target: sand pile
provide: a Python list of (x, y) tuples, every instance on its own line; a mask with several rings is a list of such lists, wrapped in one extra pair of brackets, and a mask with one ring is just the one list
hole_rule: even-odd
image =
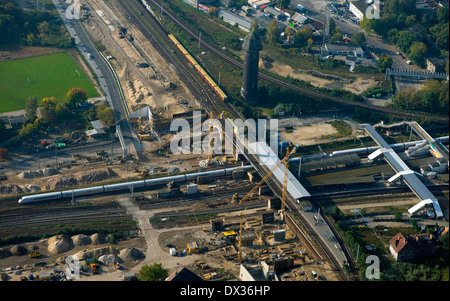
[(97, 233), (94, 234), (90, 236), (91, 242), (93, 244), (102, 244), (106, 242), (106, 239), (104, 235)]
[(113, 265), (117, 263), (119, 264), (123, 263), (123, 260), (121, 258), (114, 254), (107, 254), (99, 257), (99, 261), (106, 265)]
[(57, 189), (62, 188), (69, 187), (82, 184), (88, 184), (113, 178), (119, 176), (113, 170), (108, 168), (104, 170), (96, 170), (83, 172), (79, 172), (72, 175), (61, 175), (48, 180), (46, 184), (47, 189)]
[(80, 251), (75, 254), (75, 256), (77, 256), (79, 260), (98, 258), (104, 255), (111, 254), (117, 254), (118, 252), (116, 248), (108, 246), (109, 247), (104, 247), (92, 249), (88, 249)]
[(119, 254), (119, 257), (125, 261), (132, 261), (144, 259), (145, 257), (144, 253), (138, 249), (131, 247), (123, 249), (122, 249)]
[(66, 252), (75, 247), (71, 238), (65, 235), (57, 235), (48, 239), (47, 244), (48, 242), (48, 246), (47, 249), (50, 253), (57, 254), (61, 253)]
[(5, 248), (0, 248), (0, 259), (2, 259), (6, 258), (13, 255), (11, 254), (13, 253), (9, 252), (11, 251)]
[(89, 236), (82, 234), (78, 234), (80, 235), (76, 235), (72, 236), (72, 240), (74, 245), (77, 246), (82, 246), (91, 244), (92, 242), (91, 238)]
[(41, 191), (41, 190), (40, 186), (32, 184), (25, 184), (24, 187), (28, 192), (37, 192)]
[(39, 177), (56, 175), (60, 173), (57, 168), (47, 168), (43, 169), (34, 171), (26, 171), (19, 173), (17, 177), (20, 179), (26, 179)]
[(19, 245), (20, 246), (14, 246), (10, 248), (10, 253), (15, 256), (22, 256), (28, 254), (28, 250), (23, 246)]
[(76, 173), (75, 176), (76, 179), (79, 184), (86, 184), (101, 181), (119, 176), (113, 170), (108, 168), (109, 169), (103, 170), (95, 170), (93, 171)]
[(48, 180), (46, 184), (47, 189), (57, 189), (64, 188), (76, 185), (77, 183), (74, 177), (73, 176), (69, 176), (61, 175)]
[(22, 188), (18, 185), (14, 184), (6, 184), (8, 185), (0, 186), (0, 194), (8, 195), (9, 194), (20, 194), (24, 192)]

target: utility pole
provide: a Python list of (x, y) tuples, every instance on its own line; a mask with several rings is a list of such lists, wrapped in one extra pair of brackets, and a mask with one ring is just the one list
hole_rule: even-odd
[(201, 31), (199, 31), (199, 43), (198, 48), (202, 47), (201, 46)]

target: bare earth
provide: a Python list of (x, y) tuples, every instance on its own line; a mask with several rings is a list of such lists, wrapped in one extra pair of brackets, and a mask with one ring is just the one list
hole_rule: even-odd
[(295, 141), (295, 143), (301, 146), (306, 145), (316, 144), (322, 142), (329, 142), (329, 139), (323, 139), (322, 136), (336, 134), (337, 132), (332, 125), (325, 123), (321, 123), (319, 124), (315, 124), (311, 126), (295, 127), (294, 128), (292, 133), (286, 133), (286, 131), (282, 131), (280, 134), (282, 141)]

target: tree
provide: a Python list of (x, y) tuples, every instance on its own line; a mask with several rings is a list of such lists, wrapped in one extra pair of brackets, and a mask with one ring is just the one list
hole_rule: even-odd
[(409, 31), (400, 31), (398, 35), (397, 44), (398, 47), (404, 52), (409, 53), (410, 49), (412, 44), (417, 41), (417, 37), (416, 36), (413, 32)]
[(155, 263), (152, 265), (145, 265), (140, 269), (139, 274), (139, 280), (142, 281), (162, 281), (166, 279), (168, 275), (168, 270), (163, 268), (161, 263)]
[(55, 111), (57, 102), (55, 98), (53, 97), (47, 97), (42, 99), (39, 106), (43, 121), (50, 124), (56, 121), (57, 119), (56, 113)]
[(291, 1), (289, 0), (278, 0), (277, 3), (278, 7), (281, 8), (288, 8), (289, 6)]
[(109, 126), (113, 124), (114, 124), (114, 120), (115, 116), (114, 114), (114, 110), (111, 108), (105, 103), (105, 105), (101, 106), (98, 107), (96, 111), (97, 111), (97, 118), (104, 122), (105, 125)]
[(351, 38), (351, 44), (355, 46), (361, 45), (365, 43), (366, 42), (366, 38), (363, 32), (356, 32)]
[(305, 46), (308, 42), (309, 39), (312, 38), (313, 34), (312, 29), (309, 27), (305, 27), (295, 33), (294, 36), (294, 42), (297, 47), (301, 47)]
[(66, 95), (65, 99), (66, 105), (67, 103), (68, 108), (74, 108), (78, 106), (87, 100), (87, 93), (83, 90), (80, 88), (71, 88)]
[(67, 107), (67, 105), (63, 102), (58, 102), (55, 107), (55, 112), (57, 121), (58, 120), (63, 120), (69, 117), (70, 117), (70, 111)]
[(384, 53), (382, 54), (381, 54), (377, 62), (377, 67), (379, 72), (385, 72), (388, 67), (389, 69), (392, 65), (393, 61), (391, 56)]
[(277, 42), (280, 35), (280, 31), (275, 20), (272, 20), (269, 25), (267, 29), (267, 41), (270, 46), (274, 46)]
[(437, 18), (440, 24), (441, 23), (445, 23), (449, 21), (449, 11), (448, 7), (442, 6), (444, 7), (438, 7), (437, 10)]
[(256, 20), (253, 20), (250, 27), (249, 31), (251, 32), (255, 31), (253, 32), (259, 33), (259, 26)]
[(424, 65), (424, 61), (425, 55), (427, 51), (427, 48), (425, 44), (421, 42), (415, 42), (411, 45), (410, 52), (410, 56), (411, 60), (417, 64), (417, 65), (422, 66)]
[(26, 101), (25, 110), (25, 115), (28, 121), (29, 121), (33, 122), (36, 118), (36, 113), (38, 105), (37, 104), (37, 97), (35, 96), (31, 97), (28, 97)]

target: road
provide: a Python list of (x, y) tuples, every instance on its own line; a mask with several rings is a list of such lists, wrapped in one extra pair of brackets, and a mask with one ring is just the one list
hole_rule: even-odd
[[(75, 43), (96, 74), (102, 88), (106, 95), (106, 98), (110, 106), (114, 109), (116, 120), (119, 120), (128, 115), (126, 104), (123, 103), (119, 88), (112, 71), (106, 62), (102, 59), (101, 55), (96, 49), (87, 35), (80, 21), (76, 18), (68, 19), (66, 17), (66, 12), (70, 5), (61, 0), (52, 0), (61, 16), (69, 32), (75, 39)], [(132, 128), (128, 119), (124, 119), (119, 123), (124, 139), (126, 145), (130, 154), (135, 150), (139, 160), (143, 159), (141, 152), (140, 142), (137, 136), (132, 132)], [(88, 54), (93, 55), (90, 59)]]

